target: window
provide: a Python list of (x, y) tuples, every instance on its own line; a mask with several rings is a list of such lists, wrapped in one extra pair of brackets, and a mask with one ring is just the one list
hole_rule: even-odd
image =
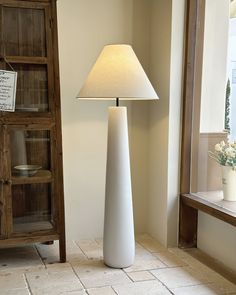
[(235, 34), (235, 18), (232, 18), (232, 9), (229, 13), (236, 1), (224, 0), (187, 0), (187, 7), (186, 53), (185, 62), (184, 99), (182, 143), (181, 178), (180, 219), (180, 229), (179, 240), (180, 246), (187, 247), (196, 246), (198, 209), (236, 226), (236, 211), (214, 200), (222, 200), (222, 186), (221, 167), (209, 157), (209, 151), (214, 149), (215, 144), (223, 140), (236, 140), (236, 125), (235, 118), (236, 108), (236, 92), (234, 86), (236, 45)]

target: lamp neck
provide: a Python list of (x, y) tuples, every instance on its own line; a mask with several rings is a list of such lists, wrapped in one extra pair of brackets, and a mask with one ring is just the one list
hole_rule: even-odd
[(118, 108), (119, 104), (119, 98), (116, 98), (116, 105)]

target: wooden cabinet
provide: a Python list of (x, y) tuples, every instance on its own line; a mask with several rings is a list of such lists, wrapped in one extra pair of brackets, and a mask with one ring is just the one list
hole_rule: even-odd
[(62, 163), (61, 123), (60, 110), (60, 100), (57, 33), (56, 0), (27, 1), (13, 0), (0, 0), (0, 69), (11, 70), (18, 72), (15, 111), (11, 112), (0, 111), (0, 246), (14, 245), (59, 240), (60, 254), (60, 260), (65, 262), (65, 235)]

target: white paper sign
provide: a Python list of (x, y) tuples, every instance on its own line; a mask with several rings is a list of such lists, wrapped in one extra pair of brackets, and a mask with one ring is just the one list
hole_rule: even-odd
[(0, 111), (5, 111), (14, 112), (15, 108), (16, 87), (17, 79), (17, 72), (11, 71), (0, 70)]

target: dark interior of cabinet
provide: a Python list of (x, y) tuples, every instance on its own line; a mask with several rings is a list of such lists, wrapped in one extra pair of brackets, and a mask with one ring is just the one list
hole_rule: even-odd
[(5, 51), (5, 55), (10, 56), (37, 56), (41, 57), (46, 56), (46, 36), (45, 29), (46, 31), (45, 22), (45, 13), (43, 9), (18, 8), (16, 7), (3, 7), (2, 20), (4, 30), (3, 33), (3, 40)]
[(39, 165), (42, 169), (47, 170), (51, 170), (51, 150), (50, 146), (51, 144), (50, 135), (50, 131), (46, 130), (33, 130), (17, 129), (13, 129), (10, 133), (11, 164), (13, 174), (14, 172), (14, 167), (18, 165)]
[[(38, 183), (39, 184), (20, 184), (12, 186), (13, 231), (16, 232), (21, 230), (20, 225), (24, 224), (24, 231), (27, 227), (31, 228), (40, 222), (42, 230), (42, 225), (41, 221), (51, 221), (52, 204), (51, 203), (51, 185), (46, 183), (42, 184)], [(13, 129), (10, 133), (11, 161), (12, 173), (17, 177), (21, 177), (14, 168), (19, 165), (38, 165), (44, 170), (51, 170), (50, 131), (46, 130), (35, 130)], [(49, 227), (45, 223), (43, 226)]]
[(52, 217), (51, 194), (51, 189), (50, 184), (24, 184), (20, 185), (12, 185), (12, 199), (13, 221), (13, 232), (25, 231), (30, 230), (35, 230), (37, 227), (41, 230), (52, 228), (51, 221)]
[(12, 64), (12, 66), (18, 74), (17, 80), (16, 103), (16, 111), (25, 112), (23, 111), (38, 112), (47, 112), (49, 108), (48, 101), (48, 82), (47, 78), (48, 76), (47, 69), (47, 65), (25, 64)]

